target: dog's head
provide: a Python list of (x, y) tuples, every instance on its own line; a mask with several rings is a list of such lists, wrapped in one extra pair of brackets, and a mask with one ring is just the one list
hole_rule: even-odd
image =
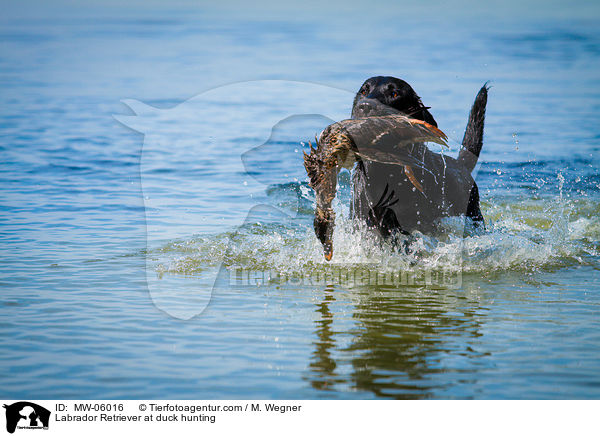
[(352, 112), (352, 117), (356, 118), (381, 115), (381, 111), (374, 108), (372, 102), (375, 100), (400, 112), (406, 115), (426, 122), (437, 127), (437, 123), (428, 110), (429, 108), (423, 105), (420, 98), (409, 84), (402, 80), (393, 77), (385, 76), (377, 76), (369, 78), (365, 81), (357, 93), (354, 100)]

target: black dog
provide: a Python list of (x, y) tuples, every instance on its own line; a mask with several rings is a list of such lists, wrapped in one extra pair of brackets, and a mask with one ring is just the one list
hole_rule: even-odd
[[(410, 175), (400, 166), (369, 160), (359, 159), (353, 172), (352, 214), (353, 218), (376, 230), (383, 236), (389, 236), (399, 232), (405, 235), (416, 230), (427, 232), (434, 230), (438, 219), (449, 216), (467, 216), (476, 226), (485, 224), (480, 209), (478, 188), (471, 175), (477, 161), (483, 142), (483, 134), (488, 87), (486, 83), (479, 91), (471, 110), (460, 153), (457, 159), (430, 151), (424, 144), (414, 144), (411, 154), (422, 161), (423, 166)], [(397, 78), (377, 76), (366, 80), (354, 98), (352, 119), (388, 115), (390, 109), (437, 127), (437, 123), (420, 98), (408, 83)]]

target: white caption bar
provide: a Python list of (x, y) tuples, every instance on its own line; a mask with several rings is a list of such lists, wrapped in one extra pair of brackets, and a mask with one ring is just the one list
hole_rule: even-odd
[(600, 405), (598, 401), (306, 401), (270, 401), (258, 400), (242, 401), (180, 400), (74, 401), (22, 400), (0, 400), (5, 407), (1, 423), (4, 434), (44, 436), (57, 435), (162, 435), (166, 434), (189, 435), (207, 434), (214, 435), (248, 434), (275, 435), (303, 432), (326, 434), (363, 435), (394, 432), (405, 434), (513, 435), (526, 434), (562, 435), (567, 434), (599, 434), (595, 417)]

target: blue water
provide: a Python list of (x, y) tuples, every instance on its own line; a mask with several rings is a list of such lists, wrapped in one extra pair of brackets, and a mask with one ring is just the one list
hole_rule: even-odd
[[(515, 398), (600, 398), (600, 176), (598, 170), (600, 142), (600, 10), (593, 4), (514, 3), (405, 6), (389, 3), (286, 6), (271, 4), (203, 7), (194, 3), (109, 5), (27, 2), (4, 4), (0, 25), (0, 338), (0, 396), (10, 398)], [(477, 175), (488, 230), (461, 239), (462, 228), (450, 220), (442, 237), (418, 236), (413, 254), (405, 255), (353, 231), (348, 219), (349, 176), (342, 173), (334, 265), (325, 265), (311, 226), (313, 200), (300, 159), (308, 141), (332, 120), (348, 117), (353, 93), (371, 75), (395, 75), (411, 83), (450, 138), (450, 154), (456, 154), (472, 100), (482, 83), (491, 79), (485, 142)], [(461, 279), (452, 285), (410, 284), (311, 283), (270, 279), (258, 285), (227, 280), (233, 268), (290, 277), (330, 272), (450, 271)]]

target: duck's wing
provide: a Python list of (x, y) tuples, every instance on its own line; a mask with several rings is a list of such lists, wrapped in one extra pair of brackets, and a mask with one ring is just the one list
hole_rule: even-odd
[(420, 157), (414, 154), (414, 144), (419, 144), (427, 142), (434, 142), (446, 146), (447, 136), (436, 127), (423, 121), (415, 119), (402, 115), (388, 115), (383, 116), (363, 118), (341, 121), (345, 134), (352, 139), (354, 155), (358, 158), (388, 164), (400, 165), (404, 167), (404, 171), (408, 179), (418, 191), (424, 194), (423, 187), (413, 173), (413, 167), (423, 168), (427, 171)]
[[(316, 148), (311, 147), (310, 155), (305, 153), (305, 165), (311, 181), (318, 182), (318, 175), (324, 171), (335, 167), (344, 168), (350, 168), (358, 158), (382, 163), (423, 168), (423, 164), (419, 157), (412, 154), (414, 144), (433, 142), (447, 146), (445, 134), (436, 127), (425, 122), (402, 115), (388, 115), (384, 116), (350, 119), (331, 124), (323, 131), (318, 139)], [(317, 177), (316, 180), (311, 174)]]
[(445, 134), (436, 127), (425, 122), (402, 115), (389, 115), (384, 116), (361, 118), (341, 121), (344, 132), (352, 141), (354, 153), (360, 158), (383, 163), (423, 167), (422, 161), (412, 154), (414, 144), (432, 142), (447, 146)]
[(432, 142), (446, 146), (447, 137), (440, 129), (423, 121), (408, 117), (404, 115), (387, 115), (383, 116), (345, 120), (329, 125), (321, 134), (318, 140), (316, 149), (311, 146), (310, 156), (305, 153), (305, 165), (310, 178), (311, 172), (309, 168), (322, 170), (337, 166), (341, 168), (350, 168), (358, 158), (382, 163), (423, 168), (423, 162), (417, 157), (412, 154), (414, 144)]

